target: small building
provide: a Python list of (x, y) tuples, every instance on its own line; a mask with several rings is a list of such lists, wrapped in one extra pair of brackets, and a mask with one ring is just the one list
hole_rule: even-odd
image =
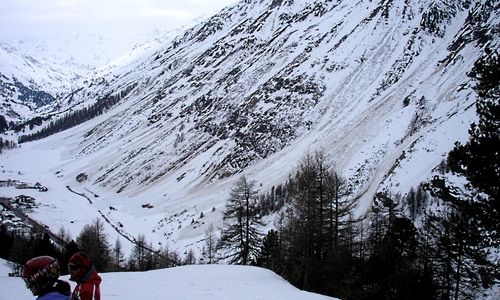
[(9, 187), (13, 185), (13, 181), (10, 179), (6, 180), (0, 180), (0, 187)]
[(15, 197), (14, 202), (16, 204), (33, 204), (34, 206), (36, 199), (30, 196), (22, 195), (20, 195)]
[(17, 187), (15, 188), (20, 189), (30, 189), (34, 188), (26, 183), (21, 183), (15, 186)]
[(39, 190), (41, 192), (47, 192), (48, 190), (48, 188), (44, 186), (39, 182), (37, 182), (34, 187), (35, 188)]

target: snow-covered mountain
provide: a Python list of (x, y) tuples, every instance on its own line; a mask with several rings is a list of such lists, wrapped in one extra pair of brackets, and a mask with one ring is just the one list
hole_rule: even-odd
[[(223, 206), (232, 183), (243, 173), (257, 181), (262, 193), (285, 181), (306, 152), (322, 149), (329, 156), (339, 172), (348, 178), (360, 203), (358, 213), (364, 213), (370, 208), (375, 194), (383, 190), (405, 193), (434, 175), (434, 170), (453, 147), (454, 141), (466, 141), (470, 123), (475, 120), (475, 95), (467, 73), (486, 47), (498, 48), (499, 1), (475, 0), (387, 0), (380, 1), (244, 0), (224, 9), (210, 18), (176, 34), (164, 36), (101, 68), (79, 81), (74, 81), (72, 75), (64, 78), (66, 90), (54, 94), (51, 102), (40, 106), (35, 114), (47, 116), (53, 121), (69, 111), (76, 111), (112, 97), (119, 99), (119, 103), (92, 120), (40, 141), (27, 143), (7, 157), (5, 177), (44, 171), (47, 176), (37, 181), (59, 181), (61, 186), (86, 194), (95, 209), (124, 235), (135, 236), (143, 232), (152, 243), (167, 242), (175, 248), (200, 248), (204, 233), (211, 222), (220, 225), (221, 215), (217, 213)], [(46, 157), (56, 154), (58, 159), (37, 164), (19, 163), (29, 150)], [(81, 173), (86, 173), (89, 179), (80, 184), (74, 179)], [(9, 80), (13, 76), (1, 65), (2, 79)], [(48, 218), (57, 226), (71, 226), (52, 218)], [(52, 203), (65, 211), (65, 202)], [(4, 95), (3, 104), (14, 100)], [(7, 59), (14, 65), (18, 56)], [(30, 79), (40, 75), (36, 69)], [(50, 84), (45, 92), (51, 94)]]
[(114, 67), (113, 61), (124, 56), (130, 56), (160, 41), (181, 29), (173, 29), (169, 32), (163, 33), (156, 32), (125, 38), (108, 38), (97, 35), (77, 35), (70, 39), (55, 39), (20, 41), (0, 43), (0, 98), (1, 102), (0, 113), (9, 121), (18, 123), (37, 116), (43, 115), (46, 110), (58, 110), (52, 106), (56, 100), (67, 97), (85, 81), (100, 74), (102, 68), (107, 72)]

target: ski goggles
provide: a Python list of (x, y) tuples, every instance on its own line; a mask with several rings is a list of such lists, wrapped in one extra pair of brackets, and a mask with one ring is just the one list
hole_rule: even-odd
[(24, 281), (26, 285), (27, 289), (31, 289), (34, 285), (34, 283), (32, 279), (30, 278), (23, 278)]

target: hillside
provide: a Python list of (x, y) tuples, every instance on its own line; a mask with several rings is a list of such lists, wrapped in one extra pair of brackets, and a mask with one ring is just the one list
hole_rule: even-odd
[[(498, 46), (498, 1), (395, 0), (389, 1), (268, 1), (244, 0), (224, 9), (212, 17), (184, 31), (147, 44), (140, 52), (115, 61), (93, 76), (87, 77), (59, 96), (47, 87), (45, 92), (54, 96), (52, 102), (30, 112), (16, 111), (19, 116), (50, 116), (44, 124), (9, 136), (33, 133), (70, 111), (75, 111), (115, 96), (120, 102), (92, 120), (42, 140), (27, 143), (2, 155), (3, 172), (0, 178), (42, 183), (50, 189), (46, 194), (33, 196), (48, 206), (32, 214), (52, 228), (69, 227), (74, 236), (91, 217), (101, 215), (124, 236), (135, 237), (142, 232), (153, 245), (166, 244), (182, 251), (192, 248), (200, 250), (204, 233), (210, 224), (221, 225), (221, 211), (232, 183), (243, 173), (256, 180), (262, 193), (270, 191), (272, 187), (285, 182), (305, 153), (321, 149), (329, 156), (339, 172), (348, 179), (359, 202), (357, 212), (360, 216), (369, 210), (377, 192), (388, 190), (404, 194), (421, 182), (431, 179), (435, 169), (451, 150), (455, 141), (466, 141), (469, 124), (475, 120), (475, 96), (467, 75), (486, 45)], [(88, 174), (88, 180), (79, 184), (75, 179), (81, 173)], [(3, 93), (2, 103), (18, 101)], [(75, 203), (82, 207), (83, 216), (73, 209)], [(11, 195), (16, 191), (1, 188), (0, 193)], [(91, 201), (69, 191), (67, 187), (88, 197)], [(2, 76), (11, 77), (1, 69)]]

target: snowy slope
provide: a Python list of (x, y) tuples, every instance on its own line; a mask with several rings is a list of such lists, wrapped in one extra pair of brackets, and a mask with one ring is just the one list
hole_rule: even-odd
[[(72, 102), (56, 100), (61, 107), (77, 109), (94, 103), (106, 95), (126, 94), (115, 107), (89, 122), (39, 141), (26, 143), (1, 155), (3, 169), (0, 178), (43, 183), (50, 192), (32, 195), (47, 204), (32, 215), (52, 228), (69, 227), (74, 237), (93, 216), (104, 216), (109, 223), (111, 242), (121, 235), (131, 238), (144, 234), (153, 245), (170, 245), (173, 251), (201, 250), (205, 230), (212, 224), (221, 226), (221, 212), (232, 183), (243, 173), (256, 180), (262, 193), (284, 182), (307, 151), (324, 150), (341, 174), (350, 179), (355, 197), (359, 199), (358, 214), (368, 211), (376, 193), (385, 190), (404, 193), (433, 176), (433, 170), (446, 156), (455, 141), (466, 141), (470, 123), (475, 120), (475, 96), (467, 74), (487, 43), (493, 47), (498, 44), (498, 34), (492, 29), (499, 24), (499, 12), (481, 1), (394, 0), (390, 1), (305, 1), (242, 1), (226, 8), (212, 17), (180, 33), (146, 45), (139, 54), (127, 56), (103, 68), (72, 93)], [(0, 195), (15, 196), (18, 190), (0, 187)], [(89, 180), (79, 184), (74, 178), (83, 172), (89, 175)], [(68, 192), (67, 186), (92, 200)]]
[[(186, 266), (146, 272), (116, 273), (107, 273), (101, 274), (103, 281), (101, 285), (101, 299), (109, 299), (134, 300), (143, 298), (151, 300), (162, 299), (215, 299), (219, 300), (240, 299), (244, 300), (259, 299), (289, 299), (294, 300), (335, 299), (330, 297), (298, 290), (269, 270), (253, 267), (222, 265), (207, 265), (203, 266)], [(34, 299), (33, 295), (26, 289), (23, 279), (16, 277), (6, 277), (10, 271), (4, 260), (0, 260), (0, 300), (7, 300), (14, 299), (23, 300)], [(62, 276), (62, 280), (68, 281), (68, 276)], [(74, 282), (69, 281), (73, 289), (75, 285)]]
[[(178, 28), (163, 33), (155, 32), (123, 38), (108, 38), (97, 35), (77, 35), (69, 39), (57, 38), (42, 40), (17, 41), (0, 43), (0, 99), (3, 104), (0, 108), (0, 114), (5, 116), (8, 121), (21, 121), (48, 112), (54, 113), (54, 107), (60, 105), (60, 101), (79, 88), (85, 82), (103, 72), (108, 72), (116, 66), (115, 60), (134, 56), (182, 29)], [(37, 93), (50, 95), (50, 100), (41, 103), (36, 101)], [(25, 95), (31, 92), (36, 95), (31, 97)]]

